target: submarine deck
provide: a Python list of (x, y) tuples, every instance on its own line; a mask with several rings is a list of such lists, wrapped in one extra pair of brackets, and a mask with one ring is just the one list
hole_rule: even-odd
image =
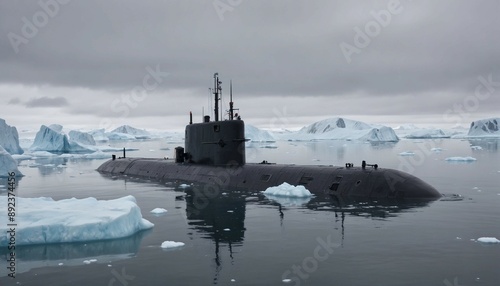
[(441, 196), (438, 191), (425, 182), (409, 174), (397, 170), (378, 168), (345, 167), (326, 165), (299, 165), (256, 163), (250, 163), (240, 166), (219, 166), (185, 163), (176, 163), (172, 160), (152, 158), (121, 158), (107, 161), (97, 169), (100, 173), (145, 178), (158, 181), (177, 180), (209, 184), (226, 188), (245, 189), (253, 191), (263, 191), (268, 187), (280, 185), (284, 182), (294, 185), (304, 185), (311, 193), (374, 198), (437, 198)]

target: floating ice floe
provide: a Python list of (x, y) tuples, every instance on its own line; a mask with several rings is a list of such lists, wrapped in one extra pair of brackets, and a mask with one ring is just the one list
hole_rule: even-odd
[(280, 204), (286, 206), (299, 206), (307, 203), (311, 199), (312, 195), (305, 187), (300, 185), (296, 186), (291, 185), (285, 182), (279, 186), (271, 187), (267, 188), (263, 193), (268, 199), (275, 201)]
[(161, 244), (161, 248), (166, 249), (180, 247), (185, 245), (185, 243), (181, 242), (169, 241), (165, 241)]
[[(153, 224), (142, 217), (141, 212), (133, 196), (126, 196), (112, 200), (98, 200), (92, 197), (81, 199), (72, 198), (56, 201), (51, 198), (42, 197), (38, 198), (25, 198), (17, 197), (18, 206), (15, 220), (18, 225), (16, 229), (16, 245), (44, 244), (106, 240), (126, 237), (145, 229), (153, 228)], [(0, 247), (6, 246), (9, 241), (8, 227), (0, 224)], [(7, 197), (3, 195), (0, 199), (0, 213), (7, 213)]]
[(457, 162), (472, 162), (477, 160), (476, 158), (472, 157), (449, 157), (445, 159), (446, 161)]
[(20, 155), (18, 154), (13, 154), (12, 157), (13, 159), (18, 160), (29, 160), (33, 157), (31, 155), (25, 154)]
[(498, 238), (492, 237), (481, 237), (477, 239), (477, 241), (482, 243), (493, 244), (500, 243), (500, 240), (496, 239)]
[(150, 213), (157, 214), (162, 214), (167, 213), (167, 210), (163, 208), (156, 208), (152, 210), (151, 209)]
[(431, 148), (432, 153), (433, 152), (437, 152), (435, 153), (443, 151), (443, 149), (438, 147), (434, 148)]
[(189, 188), (192, 186), (187, 184), (186, 184), (182, 184), (177, 187), (182, 188)]
[(400, 156), (414, 156), (415, 154), (415, 153), (410, 151), (407, 151), (399, 153)]
[(90, 264), (94, 262), (97, 262), (97, 259), (92, 259), (88, 260), (84, 260), (83, 263), (86, 264)]
[(285, 182), (281, 184), (282, 185), (267, 188), (263, 193), (267, 195), (279, 196), (292, 197), (311, 197), (312, 195), (309, 190), (307, 190), (304, 186), (300, 185), (294, 186)]
[(473, 150), (481, 150), (484, 149), (480, 146), (471, 146), (469, 147)]

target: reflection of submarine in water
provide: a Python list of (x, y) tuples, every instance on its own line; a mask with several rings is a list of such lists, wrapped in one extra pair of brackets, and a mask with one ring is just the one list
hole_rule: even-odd
[(352, 196), (368, 198), (418, 198), (433, 199), (441, 196), (437, 190), (417, 177), (397, 170), (379, 168), (377, 164), (370, 165), (363, 162), (360, 167), (356, 167), (351, 163), (347, 163), (343, 166), (311, 166), (272, 164), (265, 161), (258, 164), (247, 164), (245, 158), (244, 123), (233, 107), (232, 94), (229, 105), (229, 120), (219, 121), (219, 103), (222, 90), (217, 72), (214, 76), (214, 90), (215, 106), (214, 110), (215, 120), (210, 122), (210, 116), (205, 116), (203, 123), (193, 123), (191, 114), (190, 121), (185, 130), (185, 148), (177, 147), (175, 161), (163, 159), (141, 158), (117, 158), (116, 157), (104, 163), (97, 169), (100, 173), (118, 175), (123, 175), (146, 178), (154, 180), (179, 180), (213, 184), (216, 188), (225, 187), (233, 189), (244, 189), (254, 191), (262, 191), (271, 186), (279, 185), (284, 182), (295, 185), (303, 185), (311, 192), (317, 194), (327, 194), (339, 196)]
[[(275, 215), (279, 216), (281, 227), (296, 225), (296, 217), (292, 216), (288, 219), (288, 211), (295, 209), (307, 209), (313, 211), (303, 213), (304, 216), (318, 217), (311, 212), (320, 212), (331, 213), (333, 220), (330, 220), (332, 228), (328, 228), (327, 231), (334, 231), (341, 238), (340, 245), (344, 245), (344, 239), (349, 238), (348, 227), (349, 218), (362, 217), (382, 220), (396, 217), (416, 209), (428, 207), (431, 202), (420, 200), (407, 200), (389, 199), (365, 200), (353, 198), (338, 199), (329, 195), (317, 195), (306, 200), (299, 206), (289, 207), (260, 193), (259, 194), (244, 192), (232, 192), (223, 188), (218, 194), (208, 197), (203, 191), (208, 186), (203, 184), (195, 184), (189, 188), (182, 190), (187, 194), (181, 197), (185, 202), (186, 215), (190, 228), (201, 235), (201, 237), (212, 242), (214, 246), (211, 258), (213, 262), (214, 274), (213, 284), (217, 284), (224, 268), (237, 262), (243, 245), (245, 241), (245, 236), (253, 229), (247, 230), (244, 220), (251, 220), (250, 225), (261, 225), (260, 220), (269, 220), (269, 216), (261, 217), (255, 216), (255, 212), (261, 212), (251, 205), (266, 205), (276, 210)], [(264, 228), (257, 231), (265, 231), (266, 226), (274, 229), (277, 225), (264, 223)], [(302, 222), (313, 222), (306, 218)], [(253, 208), (254, 213), (249, 213)], [(291, 219), (291, 224), (286, 223)]]

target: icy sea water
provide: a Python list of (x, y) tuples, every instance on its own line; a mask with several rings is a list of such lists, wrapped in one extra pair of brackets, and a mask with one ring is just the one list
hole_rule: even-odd
[[(397, 143), (371, 144), (343, 141), (287, 142), (252, 144), (247, 148), (247, 161), (258, 162), (263, 160), (282, 163), (340, 165), (351, 162), (358, 166), (363, 160), (383, 167), (401, 169), (420, 177), (447, 195), (447, 199), (428, 203), (357, 202), (318, 197), (309, 200), (289, 200), (273, 201), (258, 193), (238, 193), (223, 189), (209, 193), (211, 199), (197, 201), (196, 190), (203, 190), (204, 186), (195, 185), (188, 188), (178, 188), (182, 182), (159, 183), (128, 178), (113, 178), (102, 176), (94, 170), (105, 160), (43, 159), (20, 162), (20, 170), (26, 175), (18, 184), (18, 197), (51, 197), (55, 199), (95, 197), (99, 199), (111, 199), (129, 195), (135, 196), (145, 218), (156, 225), (153, 229), (124, 239), (70, 244), (60, 244), (18, 247), (16, 279), (6, 277), (6, 249), (0, 250), (0, 285), (306, 285), (500, 285), (500, 244), (484, 244), (474, 241), (480, 237), (500, 237), (500, 140), (438, 140), (404, 140)], [(161, 141), (116, 142), (115, 147), (136, 147), (140, 151), (128, 152), (127, 156), (172, 157), (174, 147), (180, 144)], [(159, 246), (166, 240), (186, 243), (183, 247), (164, 250)], [(447, 162), (444, 158), (457, 156), (477, 158), (472, 162)], [(155, 215), (150, 213), (155, 207), (168, 209), (167, 214)], [(414, 156), (399, 156), (403, 152), (414, 152)], [(5, 187), (0, 186), (0, 195), (6, 195)], [(2, 213), (0, 223), (7, 223)], [(441, 148), (440, 153), (430, 148)]]

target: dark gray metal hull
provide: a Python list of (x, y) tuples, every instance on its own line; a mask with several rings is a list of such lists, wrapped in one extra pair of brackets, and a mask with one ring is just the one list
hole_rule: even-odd
[(121, 158), (104, 162), (98, 169), (101, 174), (124, 175), (150, 179), (159, 181), (174, 180), (203, 183), (210, 188), (241, 189), (252, 191), (263, 191), (268, 187), (280, 185), (284, 182), (294, 185), (304, 185), (311, 193), (370, 198), (398, 198), (421, 199), (434, 199), (442, 196), (434, 187), (414, 176), (394, 169), (350, 167), (292, 165), (272, 164), (247, 164), (240, 166), (216, 166), (186, 163), (176, 163), (170, 160), (141, 158)]

